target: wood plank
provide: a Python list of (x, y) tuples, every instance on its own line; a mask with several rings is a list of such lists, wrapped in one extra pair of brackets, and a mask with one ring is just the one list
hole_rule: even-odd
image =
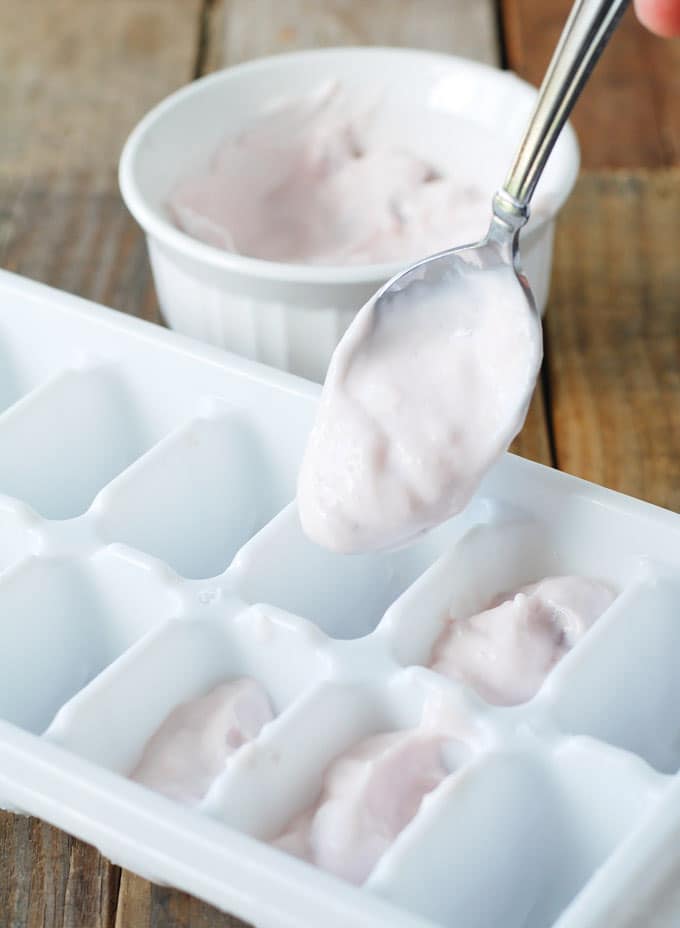
[(175, 928), (242, 928), (247, 928), (244, 923), (187, 894), (176, 890), (154, 885), (127, 871), (123, 870), (115, 928), (166, 928), (171, 925)]
[[(220, 0), (215, 9), (215, 21), (226, 20), (223, 36), (218, 36), (210, 62), (212, 68), (220, 61), (231, 64), (253, 57), (308, 47), (373, 44), (419, 47), (458, 54), (490, 63), (498, 63), (499, 53), (495, 4), (492, 0), (397, 0), (324, 0), (323, 4), (315, 0)], [(223, 57), (217, 53), (223, 40)]]
[(680, 263), (677, 256), (680, 237), (680, 169), (654, 173), (585, 174), (578, 183), (558, 230), (553, 295), (546, 322), (550, 343), (553, 416), (558, 466), (570, 472), (672, 509), (680, 511)]
[(0, 171), (16, 185), (26, 178), (49, 177), (54, 184), (62, 177), (85, 169), (110, 191), (116, 188), (116, 163), (126, 136), (149, 107), (193, 76), (200, 20), (201, 0), (49, 0), (4, 0), (0, 6), (0, 97), (3, 101), (3, 126), (0, 135)]
[(192, 78), (195, 69), (203, 0), (118, 0), (114, 2), (71, 0), (6, 0), (0, 7), (0, 97), (6, 104), (0, 136), (0, 259), (3, 265), (22, 274), (150, 319), (159, 318), (141, 234), (119, 198), (117, 183), (117, 162), (124, 140), (140, 117), (158, 100)]
[(102, 858), (94, 849), (35, 819), (0, 813), (0, 924), (6, 928), (112, 928), (117, 901), (120, 871)]
[(15, 197), (9, 181), (0, 181), (0, 231), (0, 261), (5, 268), (151, 321), (160, 321), (143, 234), (127, 211), (118, 193), (97, 191), (97, 180), (80, 175), (74, 178), (61, 177), (59, 191), (40, 185), (28, 187), (21, 196)]
[[(573, 121), (581, 143), (584, 166), (592, 169), (672, 166), (680, 164), (680, 44), (653, 36), (638, 23), (631, 8), (625, 16), (574, 111)], [(533, 83), (539, 85), (573, 0), (553, 0), (549, 3), (539, 3), (534, 0), (501, 0), (507, 65)]]

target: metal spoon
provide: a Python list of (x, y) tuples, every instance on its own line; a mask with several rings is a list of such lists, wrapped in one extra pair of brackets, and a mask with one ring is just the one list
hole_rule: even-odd
[(593, 69), (631, 0), (576, 0), (564, 28), (541, 86), (536, 104), (505, 182), (492, 200), (493, 215), (488, 233), (479, 243), (457, 247), (419, 261), (390, 280), (373, 298), (376, 303), (389, 299), (397, 291), (402, 293), (411, 280), (434, 280), (449, 273), (458, 262), (483, 268), (488, 265), (497, 266), (500, 258), (504, 263), (513, 265), (532, 306), (534, 302), (529, 286), (521, 271), (519, 256), (519, 232), (529, 219), (531, 199), (556, 141)]
[[(451, 249), (420, 261), (390, 280), (359, 312), (336, 351), (328, 373), (319, 414), (302, 465), (298, 487), (299, 513), (305, 533), (322, 545), (344, 552), (364, 551), (403, 543), (463, 509), (485, 473), (522, 427), (541, 364), (542, 348), (541, 325), (530, 288), (519, 264), (519, 232), (529, 218), (529, 203), (560, 131), (629, 0), (576, 0), (544, 79), (526, 131), (504, 185), (493, 197), (493, 214), (487, 235), (477, 244)], [(343, 410), (353, 410), (351, 426), (343, 422)]]

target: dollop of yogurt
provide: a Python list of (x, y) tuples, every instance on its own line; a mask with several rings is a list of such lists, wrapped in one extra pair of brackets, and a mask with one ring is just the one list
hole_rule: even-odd
[(448, 677), (467, 683), (489, 704), (512, 705), (526, 702), (534, 696), (551, 670), (574, 646), (616, 598), (616, 593), (607, 585), (597, 580), (578, 576), (559, 576), (546, 578), (508, 594), (500, 595), (486, 610), (466, 618), (452, 618), (448, 620), (432, 651), (430, 665), (432, 669)]
[(501, 263), (488, 269), (461, 266), (432, 281), (426, 275), (389, 297), (370, 301), (360, 310), (333, 355), (298, 478), (298, 509), (303, 530), (313, 541), (336, 552), (355, 553), (399, 545), (463, 510), (488, 468), (509, 445), (524, 421), (542, 358), (541, 326), (511, 266)]
[[(330, 81), (303, 97), (273, 101), (247, 128), (226, 137), (206, 164), (180, 180), (169, 196), (167, 207), (178, 226), (196, 239), (225, 250), (270, 261), (325, 265), (409, 262), (457, 243), (477, 240), (485, 231), (492, 188), (487, 179), (501, 176), (503, 156), (487, 129), (455, 117), (444, 117), (432, 111), (431, 120), (448, 118), (447, 162), (436, 165), (415, 152), (408, 136), (409, 112), (399, 115), (400, 132), (381, 124), (379, 94), (375, 92), (376, 101), (351, 99), (339, 83)], [(495, 172), (488, 163), (494, 159), (500, 161)]]
[(203, 696), (182, 704), (175, 708), (146, 743), (141, 757), (130, 778), (171, 798), (187, 803), (196, 803), (205, 796), (214, 780), (223, 770), (227, 760), (239, 747), (255, 738), (266, 723), (274, 717), (268, 696), (260, 684), (250, 678), (242, 678), (218, 685)]
[(441, 735), (415, 730), (375, 735), (360, 742), (336, 759), (326, 771), (320, 797), (311, 807), (290, 822), (282, 834), (272, 842), (275, 846), (356, 884), (363, 883), (387, 848), (415, 816), (425, 795), (434, 790), (452, 771), (446, 765), (443, 750), (447, 739)]

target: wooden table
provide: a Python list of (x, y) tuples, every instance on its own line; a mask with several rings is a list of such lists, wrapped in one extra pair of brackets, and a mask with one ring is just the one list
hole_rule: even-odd
[[(463, 54), (511, 67), (538, 83), (569, 5), (568, 0), (473, 0), (74, 0), (4, 0), (0, 6), (0, 263), (6, 268), (157, 322), (158, 312), (142, 236), (119, 200), (115, 164), (127, 132), (149, 107), (178, 86), (221, 65), (267, 53), (314, 45), (375, 43), (420, 46)], [(631, 13), (607, 52), (574, 118), (583, 149), (583, 173), (559, 224), (552, 292), (546, 320), (546, 362), (528, 422), (515, 448), (519, 453), (670, 508), (680, 510), (680, 45), (653, 38), (637, 26)], [(0, 814), (0, 927), (61, 928), (216, 928), (241, 923), (184, 894), (152, 885), (108, 863), (94, 849), (37, 820)]]

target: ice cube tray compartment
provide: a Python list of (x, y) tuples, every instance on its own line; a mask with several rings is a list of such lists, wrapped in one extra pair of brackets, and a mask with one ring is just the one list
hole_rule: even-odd
[(425, 799), (418, 816), (377, 865), (366, 887), (440, 924), (478, 927), (499, 924), (512, 928), (540, 928), (551, 923), (597, 869), (660, 802), (666, 780), (630, 755), (585, 739), (567, 739), (542, 752), (503, 750), (482, 756), (447, 781)]
[[(441, 784), (435, 795), (425, 797), (419, 814), (406, 832), (402, 834), (379, 863), (369, 879), (367, 888), (405, 908), (425, 915), (437, 923), (449, 925), (464, 924), (471, 928), (499, 924), (513, 928), (525, 925), (527, 916), (540, 898), (555, 850), (543, 818), (549, 807), (549, 790), (545, 774), (522, 755), (496, 753), (479, 758), (473, 765)], [(453, 880), (461, 889), (451, 893)]]
[[(0, 322), (0, 413), (58, 373), (77, 363), (80, 356), (76, 341), (67, 346), (62, 344), (59, 351), (55, 351), (53, 344), (35, 339), (35, 331), (29, 326), (15, 326), (15, 319), (3, 317)], [(8, 313), (18, 313), (23, 311), (25, 300), (20, 295), (15, 304), (11, 293), (3, 302)]]
[(104, 551), (93, 560), (30, 557), (0, 575), (0, 718), (38, 733), (46, 727), (59, 707), (123, 652), (155, 622), (168, 607), (161, 596), (152, 596), (145, 601), (142, 588), (129, 573), (123, 577), (110, 562), (109, 553)]
[(80, 371), (66, 370), (24, 397), (0, 415), (0, 446), (5, 451), (0, 458), (0, 493), (20, 499), (47, 518), (64, 519), (79, 515), (87, 509), (97, 491), (145, 449), (149, 442), (136, 418), (136, 410), (112, 370), (94, 369)]
[[(344, 558), (313, 547), (301, 533), (294, 503), (296, 472), (319, 390), (309, 384), (0, 272), (0, 412), (0, 800), (37, 813), (95, 843), (122, 864), (200, 895), (264, 927), (285, 924), (409, 928), (502, 922), (513, 928), (582, 928), (584, 893), (599, 906), (655, 821), (679, 815), (676, 771), (680, 765), (674, 656), (680, 643), (680, 517), (510, 456), (499, 461), (464, 514), (399, 552)], [(465, 764), (425, 798), (418, 813), (380, 860), (363, 889), (355, 889), (265, 845), (316, 798), (327, 764), (368, 734), (417, 726), (437, 724), (465, 744)], [(526, 704), (508, 708), (487, 705), (473, 690), (424, 668), (446, 612), (475, 612), (496, 595), (550, 574), (592, 575), (616, 587), (618, 598)], [(232, 756), (202, 802), (191, 811), (126, 779), (149, 737), (176, 706), (241, 675), (257, 679), (271, 698), (276, 717)], [(636, 864), (641, 874), (652, 865), (643, 855)]]
[(545, 700), (551, 714), (562, 730), (591, 735), (638, 754), (661, 771), (674, 774), (680, 767), (680, 717), (671, 707), (680, 705), (680, 683), (675, 657), (680, 651), (680, 573), (650, 566), (621, 595), (575, 650), (556, 669), (546, 687)]
[(496, 522), (476, 524), (388, 610), (378, 630), (395, 659), (404, 665), (429, 662), (434, 644), (448, 618), (466, 617), (487, 607), (494, 597), (547, 576), (565, 574), (588, 576), (608, 583), (618, 596), (596, 623), (549, 675), (535, 701), (565, 732), (590, 735), (637, 753), (662, 772), (676, 772), (680, 766), (680, 724), (667, 708), (680, 700), (675, 664), (671, 660), (659, 663), (659, 655), (680, 653), (680, 623), (677, 616), (680, 599), (680, 572), (664, 563), (668, 552), (657, 551), (654, 558), (643, 556), (629, 529), (610, 540), (602, 520), (590, 519), (586, 543), (561, 519), (548, 525), (517, 509), (498, 509)]
[[(594, 626), (599, 627), (616, 603), (620, 594), (650, 569), (645, 561), (623, 547), (616, 558), (611, 557), (604, 538), (593, 540), (592, 550), (585, 551), (580, 538), (571, 531), (563, 532), (559, 524), (551, 525), (520, 510), (501, 507), (491, 516), (469, 528), (430, 569), (423, 574), (387, 611), (377, 632), (397, 661), (404, 665), (430, 663), (433, 648), (447, 622), (459, 618), (463, 619), (488, 608), (495, 598), (546, 577), (561, 575), (585, 576), (606, 583), (618, 597)], [(590, 637), (592, 628), (558, 666), (562, 671), (574, 662)], [(494, 511), (489, 503), (487, 513)]]
[(39, 537), (33, 528), (38, 522), (33, 512), (23, 504), (15, 500), (0, 496), (0, 572), (4, 571), (36, 550), (39, 545)]
[[(351, 676), (342, 667), (332, 668), (338, 670), (310, 690), (277, 725), (272, 723), (259, 739), (238, 752), (225, 774), (216, 781), (205, 802), (205, 811), (232, 827), (264, 840), (273, 840), (296, 817), (318, 799), (327, 767), (345, 751), (372, 735), (417, 728), (423, 718), (437, 714), (441, 721), (438, 730), (460, 743), (462, 753), (471, 752), (480, 735), (466, 720), (455, 693), (440, 690), (436, 682), (401, 671), (396, 681), (389, 670), (384, 674), (366, 672), (363, 682), (339, 682)], [(337, 660), (341, 665), (347, 655), (341, 647)]]
[[(174, 616), (156, 626), (104, 670), (60, 709), (45, 735), (47, 739), (115, 772), (128, 776), (139, 762), (146, 742), (176, 707), (205, 694), (219, 684), (249, 676), (264, 686), (276, 718), (322, 675), (324, 667), (323, 641), (315, 629), (272, 609), (245, 609), (240, 601), (226, 596), (197, 608), (186, 602)], [(282, 657), (294, 662), (285, 674)], [(102, 718), (107, 720), (106, 728), (101, 727)]]
[(225, 403), (207, 403), (203, 414), (170, 434), (103, 491), (96, 502), (96, 519), (100, 537), (107, 541), (121, 541), (162, 559), (181, 575), (191, 578), (207, 578), (224, 572), (239, 547), (277, 512), (286, 501), (276, 469), (242, 411)]
[(0, 355), (0, 413), (5, 409), (15, 403), (19, 398), (23, 391), (12, 361), (7, 351), (5, 349)]
[(309, 619), (335, 638), (356, 638), (366, 636), (375, 629), (386, 610), (447, 548), (469, 524), (484, 517), (486, 510), (482, 501), (474, 505), (456, 523), (448, 523), (407, 548), (399, 551), (346, 557), (323, 549), (309, 541), (302, 532), (295, 503), (289, 506), (275, 518), (238, 553), (231, 571), (236, 590), (249, 602), (268, 602)]

